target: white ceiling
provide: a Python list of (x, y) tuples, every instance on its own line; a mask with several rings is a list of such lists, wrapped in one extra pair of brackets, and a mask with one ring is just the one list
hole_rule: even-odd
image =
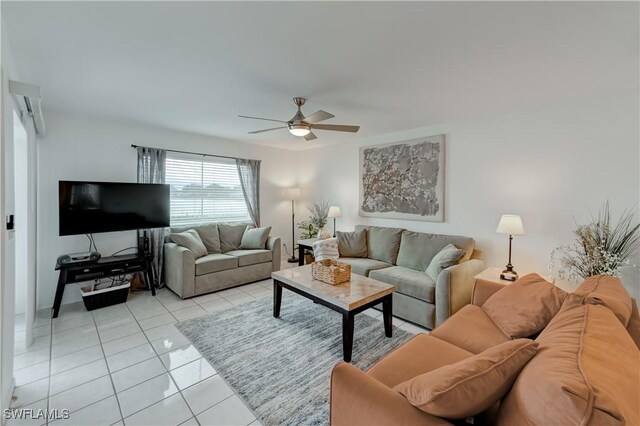
[[(347, 3), (343, 2), (225, 3), (189, 2), (2, 2), (2, 14), (17, 65), (25, 80), (43, 86), (45, 107), (137, 121), (167, 128), (292, 149), (363, 139), (377, 135), (467, 118), (480, 117), (518, 109), (540, 107), (571, 98), (638, 89), (638, 3), (582, 2), (515, 2)], [(310, 98), (303, 112), (309, 114), (321, 108), (337, 116), (326, 123), (362, 125), (357, 135), (316, 130), (319, 140), (312, 143), (293, 137), (284, 130), (249, 136), (248, 131), (271, 127), (273, 123), (240, 119), (239, 114), (288, 120), (296, 110), (291, 100), (296, 95)]]

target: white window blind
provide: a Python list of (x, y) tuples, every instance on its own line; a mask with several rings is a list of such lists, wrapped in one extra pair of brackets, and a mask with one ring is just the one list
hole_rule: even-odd
[(250, 221), (235, 161), (228, 159), (173, 153), (167, 153), (166, 168), (166, 183), (170, 185), (171, 226), (188, 225), (209, 222), (229, 222)]

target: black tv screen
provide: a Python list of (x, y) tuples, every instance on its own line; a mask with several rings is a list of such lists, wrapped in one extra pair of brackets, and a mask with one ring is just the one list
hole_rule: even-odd
[(143, 229), (166, 227), (170, 225), (170, 185), (158, 184), (72, 181), (59, 181), (59, 236)]

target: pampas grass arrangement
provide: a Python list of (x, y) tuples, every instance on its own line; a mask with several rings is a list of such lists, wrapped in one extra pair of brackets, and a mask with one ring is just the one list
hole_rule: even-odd
[(574, 232), (577, 241), (572, 244), (560, 246), (552, 251), (550, 269), (553, 269), (555, 257), (559, 257), (560, 268), (559, 277), (578, 280), (595, 275), (604, 275), (619, 276), (619, 268), (630, 263), (629, 258), (640, 249), (640, 224), (634, 224), (632, 210), (624, 210), (616, 224), (612, 223), (609, 203), (605, 202), (596, 219), (592, 216), (592, 222), (584, 225), (578, 225)]

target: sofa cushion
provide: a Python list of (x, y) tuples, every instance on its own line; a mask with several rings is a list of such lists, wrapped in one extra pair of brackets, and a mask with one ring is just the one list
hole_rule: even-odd
[(496, 292), (481, 307), (504, 333), (512, 338), (529, 337), (539, 333), (559, 311), (566, 297), (567, 293), (545, 280), (537, 274), (529, 274), (520, 278), (515, 282)]
[(368, 253), (367, 250), (367, 234), (366, 230), (362, 229), (361, 230), (352, 232), (345, 232), (337, 231), (336, 236), (338, 240), (338, 247), (340, 255), (344, 257), (359, 258), (367, 257)]
[(502, 401), (497, 420), (499, 425), (529, 424), (570, 425), (614, 424), (619, 425), (633, 425), (640, 424), (638, 400), (640, 402), (640, 353), (625, 329), (610, 310), (602, 306), (588, 304), (563, 307), (537, 339), (539, 345), (537, 354), (523, 370), (509, 393)]
[(393, 266), (389, 263), (367, 258), (342, 258), (338, 259), (342, 262), (347, 263), (351, 265), (352, 273), (368, 277), (371, 271)]
[(427, 275), (435, 281), (443, 270), (455, 264), (465, 253), (463, 250), (459, 249), (453, 244), (448, 244), (434, 256), (426, 270)]
[(193, 252), (195, 258), (197, 259), (207, 255), (207, 250), (202, 241), (198, 233), (193, 229), (188, 229), (183, 232), (177, 233), (172, 233), (169, 235), (169, 239), (176, 244), (186, 248)]
[(267, 240), (268, 240), (272, 227), (270, 225), (269, 227), (253, 228), (249, 228), (245, 230), (242, 236), (240, 245), (240, 249), (265, 249)]
[(432, 331), (432, 335), (475, 354), (479, 353), (489, 348), (508, 341), (509, 337), (504, 334), (495, 324), (491, 319), (480, 307), (473, 305), (466, 305), (436, 328)]
[(262, 263), (268, 262), (272, 262), (272, 253), (270, 250), (262, 249), (256, 249), (252, 250), (233, 250), (225, 253), (225, 255), (236, 257), (238, 260), (238, 265), (239, 267)]
[(608, 308), (612, 311), (625, 327), (627, 326), (631, 317), (632, 307), (632, 300), (629, 294), (617, 277), (600, 275), (587, 278), (573, 293), (584, 298), (584, 303), (597, 304), (602, 305)]
[(537, 343), (529, 339), (517, 339), (503, 343), (481, 353), (457, 362), (417, 376), (394, 387), (394, 389), (406, 397), (411, 404), (428, 413), (440, 417), (462, 419), (479, 414), (497, 403), (511, 387), (517, 376), (530, 359), (535, 355)]
[(206, 224), (182, 227), (172, 227), (170, 232), (183, 232), (189, 229), (194, 229), (198, 234), (203, 243), (206, 248), (208, 253), (221, 253), (220, 240), (217, 225), (216, 223), (210, 223)]
[(640, 315), (638, 309), (637, 301), (634, 299), (632, 299), (632, 311), (629, 323), (627, 326), (627, 330), (629, 334), (635, 343), (640, 350)]
[(435, 282), (424, 272), (398, 266), (393, 266), (386, 268), (369, 272), (369, 277), (396, 286), (395, 292), (413, 297), (433, 304), (435, 300)]
[(452, 364), (474, 355), (449, 343), (425, 334), (419, 334), (386, 356), (368, 370), (367, 374), (388, 386), (393, 387), (416, 376), (436, 369), (448, 364)]
[(220, 237), (221, 247), (222, 254), (232, 250), (236, 250), (240, 249), (241, 242), (245, 231), (247, 228), (247, 224), (234, 224), (221, 223), (217, 224)]
[(369, 258), (385, 262), (392, 264), (396, 264), (396, 262), (400, 246), (400, 242), (403, 230), (399, 228), (392, 228), (372, 226), (366, 226), (358, 225), (356, 227), (356, 231), (366, 229), (367, 233), (367, 249)]
[(206, 224), (195, 227), (196, 230), (200, 236), (204, 244), (207, 249), (208, 253), (221, 253), (220, 239), (217, 224), (212, 223), (210, 224)]
[(195, 260), (195, 275), (198, 276), (221, 271), (238, 267), (238, 258), (224, 254), (209, 254)]
[(403, 231), (397, 261), (397, 265), (421, 271), (425, 271), (436, 254), (440, 252), (447, 245), (451, 244), (464, 251), (464, 255), (459, 259), (460, 263), (470, 259), (474, 248), (474, 240), (468, 237), (432, 234), (409, 231)]

